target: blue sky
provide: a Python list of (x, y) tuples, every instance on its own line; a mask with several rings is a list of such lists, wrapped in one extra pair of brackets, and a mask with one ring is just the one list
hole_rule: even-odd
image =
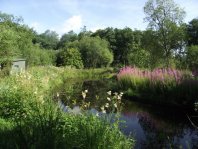
[[(75, 32), (79, 32), (81, 27), (86, 26), (88, 30), (94, 31), (100, 28), (113, 27), (120, 28), (129, 27), (133, 29), (137, 29), (144, 30), (148, 24), (143, 21), (144, 16), (143, 8), (147, 0), (0, 0), (0, 11), (5, 13), (12, 14), (16, 16), (22, 16), (24, 19), (24, 23), (31, 27), (33, 27), (37, 32), (41, 33), (48, 29), (56, 31), (60, 35), (74, 29)], [(187, 23), (194, 18), (198, 17), (198, 0), (175, 0), (176, 3), (180, 5), (181, 9), (183, 7), (187, 14), (185, 20)]]

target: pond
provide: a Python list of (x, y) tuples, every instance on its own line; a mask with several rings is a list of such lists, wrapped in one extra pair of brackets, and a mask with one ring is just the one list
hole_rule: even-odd
[[(191, 149), (198, 148), (198, 129), (194, 128), (186, 115), (188, 114), (192, 116), (193, 112), (188, 110), (166, 107), (161, 107), (149, 105), (122, 99), (124, 107), (121, 113), (121, 120), (124, 120), (126, 122), (121, 124), (120, 129), (124, 134), (133, 136), (136, 140), (136, 144), (135, 148), (138, 149), (155, 148), (159, 149), (164, 148), (186, 148)], [(78, 99), (82, 99), (81, 92), (84, 90), (88, 90), (88, 92), (86, 100), (91, 101), (91, 107), (99, 111), (100, 105), (104, 104), (105, 100), (103, 100), (107, 97), (106, 92), (110, 90), (116, 91), (115, 84), (115, 80), (111, 79), (91, 80), (87, 80), (69, 79), (71, 80), (66, 80), (64, 85), (60, 87), (60, 95), (63, 103), (66, 104), (73, 101), (70, 99)]]

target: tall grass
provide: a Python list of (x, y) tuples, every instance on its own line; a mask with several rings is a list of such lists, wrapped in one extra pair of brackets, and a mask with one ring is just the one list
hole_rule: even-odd
[(140, 99), (142, 99), (147, 102), (151, 102), (168, 104), (179, 105), (193, 105), (193, 104), (198, 97), (198, 81), (195, 75), (194, 75), (188, 71), (182, 71), (174, 69), (168, 68), (164, 69), (166, 68), (161, 69), (159, 68), (152, 71), (139, 69), (140, 68), (130, 67), (126, 67), (121, 69), (117, 75), (117, 77), (120, 87), (127, 92), (128, 96), (132, 96), (137, 97)]
[[(77, 115), (63, 112), (59, 104), (54, 100), (51, 92), (53, 87), (63, 82), (62, 77), (75, 77), (72, 75), (81, 76), (75, 73), (79, 71), (83, 73), (83, 70), (73, 70), (69, 71), (70, 69), (50, 67), (35, 67), (26, 72), (7, 77), (1, 80), (0, 85), (0, 148), (32, 148), (66, 148), (71, 149), (75, 148), (84, 149), (102, 149), (106, 148), (119, 149), (128, 149), (134, 147), (134, 141), (121, 133), (116, 123), (111, 123), (104, 117), (99, 117), (93, 114), (83, 113)], [(93, 73), (100, 73), (104, 71), (95, 69)]]

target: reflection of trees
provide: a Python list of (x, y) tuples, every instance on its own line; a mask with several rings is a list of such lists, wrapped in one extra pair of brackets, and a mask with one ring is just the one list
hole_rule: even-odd
[(91, 102), (91, 107), (93, 107), (97, 109), (101, 107), (101, 105), (104, 105), (107, 100), (106, 101), (107, 95), (107, 91), (111, 90), (112, 86), (112, 80), (108, 79), (101, 79), (99, 80), (92, 80), (84, 81), (83, 84), (83, 90), (88, 89), (88, 92), (86, 100)]
[(178, 126), (176, 127), (170, 126), (166, 123), (162, 122), (152, 119), (150, 115), (147, 113), (142, 113), (138, 115), (139, 119), (139, 123), (144, 131), (144, 132), (146, 139), (141, 144), (142, 148), (168, 148), (166, 147), (171, 148), (169, 147), (177, 148), (179, 145), (177, 141), (175, 143), (175, 137), (177, 137), (182, 138), (184, 134), (183, 132), (183, 128), (182, 126)]
[(64, 80), (64, 83), (56, 89), (58, 91), (55, 91), (60, 93), (60, 97), (59, 97), (65, 105), (72, 105), (72, 103), (75, 99), (76, 101), (76, 105), (78, 105), (78, 103), (81, 103), (83, 99), (82, 98), (82, 91), (87, 90), (88, 90), (87, 97), (86, 95), (85, 101), (91, 103), (91, 107), (95, 107), (96, 108), (101, 106), (99, 105), (104, 105), (104, 103), (106, 100), (107, 94), (106, 92), (110, 90), (111, 90), (112, 84), (115, 81), (113, 80), (108, 79), (92, 80), (73, 79)]
[[(71, 106), (74, 101), (75, 100), (79, 100), (82, 99), (81, 94), (83, 83), (84, 82), (77, 79), (66, 79), (68, 80), (64, 80), (64, 84), (62, 84), (59, 88), (60, 97), (59, 97), (65, 105), (67, 105)], [(77, 102), (79, 101), (75, 101)]]

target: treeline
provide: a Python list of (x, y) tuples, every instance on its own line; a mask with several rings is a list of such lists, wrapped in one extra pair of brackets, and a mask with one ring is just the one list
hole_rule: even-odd
[[(136, 66), (142, 68), (169, 67), (174, 67), (184, 69), (194, 69), (198, 68), (198, 18), (194, 19), (187, 24), (178, 21), (176, 15), (180, 14), (181, 18), (182, 11), (177, 10), (177, 13), (173, 11), (168, 13), (171, 15), (162, 16), (158, 7), (163, 8), (167, 8), (165, 4), (158, 4), (155, 8), (151, 8), (151, 1), (148, 1), (145, 6), (144, 9), (146, 15), (146, 19), (149, 23), (147, 30), (143, 31), (139, 30), (133, 30), (127, 27), (121, 29), (109, 27), (104, 29), (100, 29), (94, 32), (87, 31), (85, 26), (82, 28), (80, 33), (76, 33), (72, 31), (64, 34), (59, 38), (58, 34), (54, 31), (47, 30), (43, 33), (39, 34), (35, 31), (26, 25), (24, 25), (22, 19), (5, 13), (0, 13), (0, 62), (2, 66), (8, 64), (7, 62), (14, 58), (25, 58), (27, 61), (29, 66), (40, 65), (70, 66), (78, 68), (95, 68), (113, 66), (119, 67), (127, 65)], [(158, 10), (159, 15), (153, 10)], [(169, 7), (175, 7), (175, 6), (169, 4)]]

